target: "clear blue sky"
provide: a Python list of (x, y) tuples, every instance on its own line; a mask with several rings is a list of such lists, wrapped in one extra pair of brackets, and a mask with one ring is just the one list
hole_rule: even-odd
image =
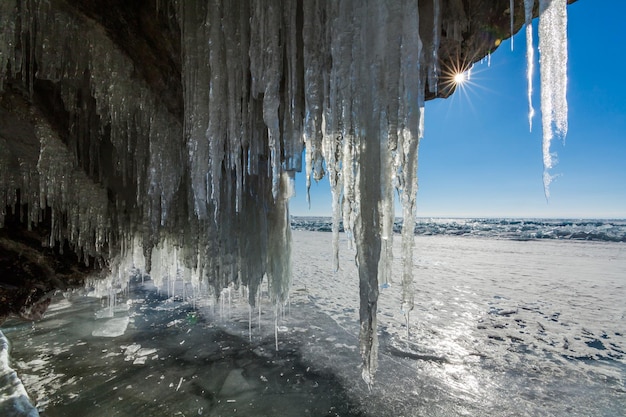
[[(533, 121), (533, 131), (529, 132), (527, 117), (525, 31), (521, 30), (514, 38), (514, 52), (506, 40), (491, 57), (491, 64), (476, 64), (472, 72), (471, 85), (447, 99), (432, 100), (426, 103), (425, 118), (425, 134), (419, 148), (419, 166), (418, 217), (491, 217), (626, 218), (626, 32), (623, 28), (623, 18), (626, 14), (626, 0), (581, 0), (568, 7), (568, 47), (569, 53), (568, 78), (569, 130), (565, 144), (555, 138), (551, 151), (558, 153), (558, 163), (551, 172), (560, 176), (552, 182), (550, 202), (544, 198), (542, 178), (541, 131), (538, 62), (535, 73), (533, 104), (537, 113)], [(330, 215), (331, 206), (328, 182), (326, 178), (311, 187), (311, 209), (306, 205), (305, 175), (301, 173), (296, 176), (297, 195), (291, 200), (291, 214), (299, 216)], [(537, 19), (534, 23), (534, 40), (537, 45)]]

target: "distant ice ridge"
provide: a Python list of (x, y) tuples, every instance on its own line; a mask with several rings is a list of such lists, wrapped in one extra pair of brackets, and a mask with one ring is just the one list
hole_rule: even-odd
[[(626, 220), (562, 219), (515, 219), (481, 218), (475, 219), (465, 218), (461, 219), (447, 218), (417, 218), (414, 229), (416, 235), (446, 235), (521, 240), (549, 239), (618, 242), (626, 242)], [(327, 232), (331, 230), (332, 220), (328, 217), (292, 217), (291, 222), (293, 230)], [(402, 219), (396, 218), (394, 224), (394, 233), (400, 233), (402, 229)]]
[(38, 417), (39, 414), (37, 410), (32, 404), (20, 379), (14, 370), (9, 366), (9, 342), (0, 330), (0, 414), (5, 417)]

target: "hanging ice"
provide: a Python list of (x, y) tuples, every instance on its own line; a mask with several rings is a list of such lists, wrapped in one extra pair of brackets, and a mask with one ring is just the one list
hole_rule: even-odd
[(514, 0), (510, 0), (509, 8), (510, 20), (510, 34), (511, 38), (510, 39), (511, 51), (515, 50), (514, 49), (514, 37), (513, 39), (514, 31), (515, 12), (514, 9), (515, 5)]
[(567, 0), (540, 0), (539, 39), (541, 86), (541, 103), (543, 135), (543, 161), (544, 169), (543, 178), (545, 195), (548, 199), (550, 195), (549, 187), (553, 177), (550, 172), (554, 164), (553, 156), (550, 150), (551, 141), (555, 134), (563, 138), (567, 133), (568, 124), (567, 119), (568, 108), (566, 96), (567, 86)]

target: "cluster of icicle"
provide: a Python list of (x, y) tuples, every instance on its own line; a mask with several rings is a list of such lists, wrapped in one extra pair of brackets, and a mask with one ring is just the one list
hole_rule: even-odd
[[(123, 281), (132, 267), (145, 267), (158, 282), (176, 275), (195, 283), (209, 282), (218, 293), (232, 282), (248, 286), (252, 305), (263, 277), (268, 279), (272, 299), (278, 303), (286, 300), (290, 276), (290, 233), (288, 207), (295, 172), (302, 169), (302, 150), (307, 147), (307, 176), (320, 180), (328, 170), (333, 192), (336, 243), (342, 212), (345, 229), (355, 237), (362, 289), (361, 340), (365, 379), (371, 383), (376, 365), (376, 305), (379, 275), (388, 281), (391, 250), (394, 187), (399, 190), (406, 212), (405, 254), (411, 258), (416, 186), (417, 153), (426, 77), (436, 86), (436, 46), (421, 47), (417, 1), (318, 1), (294, 2), (185, 1), (159, 2), (161, 13), (174, 12), (181, 32), (184, 115), (182, 124), (145, 82), (135, 76), (134, 64), (94, 21), (66, 13), (63, 0), (5, 0), (0, 6), (0, 86), (20, 84), (32, 97), (37, 79), (55, 83), (70, 119), (68, 137), (58, 138), (43, 120), (34, 133), (40, 144), (40, 160), (27, 162), (10, 153), (2, 162), (2, 207), (17, 204), (16, 189), (20, 189), (21, 203), (28, 205), (28, 224), (40, 222), (44, 208), (52, 210), (51, 246), (68, 239), (88, 259), (107, 251), (118, 258), (110, 266), (114, 280)], [(413, 303), (410, 259), (403, 280), (407, 284), (403, 309), (411, 311)], [(110, 161), (103, 160), (104, 143), (111, 143)], [(112, 185), (123, 191), (107, 196), (106, 187)]]
[[(67, 238), (87, 258), (106, 251), (117, 258), (110, 266), (114, 283), (128, 279), (128, 269), (145, 268), (157, 282), (178, 276), (195, 285), (210, 284), (217, 294), (231, 283), (247, 285), (252, 306), (264, 276), (268, 279), (271, 297), (277, 304), (286, 301), (291, 272), (288, 201), (293, 193), (294, 172), (302, 170), (302, 151), (305, 146), (307, 186), (327, 175), (331, 184), (333, 221), (334, 267), (338, 268), (337, 250), (340, 222), (356, 245), (360, 285), (360, 344), (365, 382), (372, 384), (377, 365), (376, 315), (379, 284), (390, 281), (395, 193), (399, 195), (404, 219), (402, 238), (402, 310), (408, 319), (414, 303), (412, 261), (416, 210), (418, 140), (422, 137), (425, 88), (435, 92), (439, 79), (438, 52), (442, 25), (458, 41), (461, 29), (442, 18), (440, 0), (433, 0), (424, 19), (432, 20), (432, 33), (420, 33), (418, 0), (326, 0), (245, 2), (233, 0), (157, 0), (157, 13), (173, 13), (180, 30), (184, 113), (182, 123), (144, 81), (136, 77), (133, 63), (94, 21), (65, 13), (64, 0), (2, 0), (0, 7), (0, 93), (6, 83), (20, 84), (33, 94), (35, 80), (48, 80), (56, 84), (70, 120), (70, 133), (61, 141), (43, 121), (35, 133), (40, 143), (40, 161), (27, 161), (4, 154), (7, 143), (0, 137), (0, 185), (0, 207), (16, 205), (15, 189), (20, 189), (22, 202), (28, 204), (28, 224), (39, 222), (45, 207), (53, 209), (52, 245)], [(564, 134), (563, 56), (565, 0), (541, 0), (540, 46), (543, 66), (551, 75), (542, 76), (542, 107), (547, 145), (546, 172), (550, 168), (549, 144), (552, 120)], [(110, 161), (102, 158), (104, 142), (111, 144)], [(114, 183), (118, 193), (107, 196), (106, 188)], [(525, 0), (526, 10), (532, 10), (533, 1)]]
[[(282, 42), (293, 36), (277, 38), (284, 25), (282, 2), (276, 2), (270, 10), (242, 2), (171, 1), (162, 3), (156, 13), (173, 14), (181, 31), (185, 112), (181, 121), (137, 73), (134, 63), (108, 36), (103, 27), (83, 16), (66, 12), (72, 8), (62, 0), (3, 0), (0, 4), (0, 93), (7, 88), (23, 91), (32, 99), (38, 80), (53, 82), (69, 118), (67, 135), (60, 139), (34, 106), (11, 114), (37, 127), (33, 133), (40, 149), (39, 160), (27, 160), (28, 152), (21, 154), (0, 137), (0, 176), (0, 220), (3, 224), (7, 205), (17, 211), (16, 203), (26, 204), (28, 226), (42, 221), (46, 207), (51, 211), (52, 231), (49, 243), (51, 247), (67, 241), (87, 260), (112, 259), (109, 267), (117, 279), (128, 279), (127, 266), (139, 265), (159, 279), (173, 271), (162, 264), (167, 261), (184, 269), (183, 276), (193, 282), (206, 282), (219, 291), (233, 282), (249, 286), (253, 295), (265, 276), (271, 284), (271, 297), (278, 303), (286, 300), (290, 276), (290, 236), (288, 200), (292, 194), (294, 173), (301, 168), (302, 140), (298, 125), (302, 105), (283, 115), (288, 103), (296, 104), (303, 88), (283, 93)], [(107, 186), (115, 191), (107, 196)]]
[[(181, 1), (184, 58), (183, 73), (186, 105), (186, 135), (188, 139), (195, 214), (202, 219), (218, 215), (222, 209), (224, 192), (234, 195), (235, 211), (245, 209), (246, 175), (260, 175), (255, 156), (268, 150), (272, 197), (280, 199), (295, 171), (301, 169), (302, 142), (306, 147), (307, 186), (328, 174), (332, 195), (334, 261), (336, 269), (340, 222), (356, 243), (361, 293), (361, 353), (364, 359), (363, 376), (368, 383), (372, 381), (377, 362), (376, 315), (379, 280), (389, 280), (394, 218), (394, 190), (399, 190), (404, 209), (405, 228), (403, 253), (407, 260), (403, 281), (405, 290), (402, 308), (408, 313), (413, 307), (412, 271), (413, 229), (417, 183), (417, 147), (421, 133), (425, 80), (428, 76), (434, 89), (437, 84), (437, 65), (438, 34), (425, 50), (420, 39), (417, 1), (341, 1), (312, 0), (299, 3), (275, 0), (261, 3), (210, 2), (208, 16), (204, 4)], [(269, 243), (279, 245), (273, 253), (287, 250), (289, 237), (287, 233)], [(235, 185), (222, 180), (222, 165)], [(279, 268), (285, 263), (272, 256), (269, 261)], [(302, 15), (301, 28), (296, 17)]]

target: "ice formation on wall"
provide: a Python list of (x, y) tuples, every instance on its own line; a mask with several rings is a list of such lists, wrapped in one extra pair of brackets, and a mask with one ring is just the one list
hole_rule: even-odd
[[(157, 14), (171, 13), (180, 33), (184, 114), (178, 118), (142, 78), (136, 76), (134, 64), (94, 21), (65, 11), (63, 0), (3, 0), (0, 5), (0, 93), (8, 85), (21, 85), (32, 98), (39, 82), (54, 84), (69, 119), (67, 136), (59, 137), (43, 120), (35, 123), (40, 159), (29, 162), (14, 154), (5, 137), (0, 137), (0, 207), (16, 206), (18, 188), (21, 204), (27, 204), (29, 225), (42, 221), (45, 207), (51, 209), (51, 247), (66, 239), (87, 260), (110, 259), (111, 278), (98, 290), (104, 294), (124, 285), (130, 268), (146, 269), (159, 284), (178, 276), (197, 287), (210, 284), (217, 296), (231, 284), (247, 286), (251, 306), (255, 305), (260, 284), (267, 276), (271, 298), (278, 304), (286, 301), (291, 272), (289, 210), (295, 172), (302, 170), (302, 148), (306, 147), (307, 186), (327, 175), (331, 184), (335, 269), (340, 222), (356, 245), (360, 287), (360, 344), (365, 382), (372, 383), (377, 365), (376, 315), (379, 283), (391, 280), (395, 193), (400, 197), (404, 219), (402, 235), (402, 308), (407, 320), (414, 305), (412, 260), (416, 209), (418, 143), (423, 133), (424, 91), (437, 92), (440, 74), (438, 53), (443, 29), (458, 43), (468, 23), (461, 1), (445, 3), (448, 16), (442, 16), (441, 0), (433, 0), (422, 17), (416, 0), (325, 0), (248, 2), (221, 0), (196, 1), (158, 0)], [(540, 26), (542, 57), (542, 107), (547, 147), (551, 136), (550, 124), (555, 120), (559, 134), (566, 131), (563, 75), (565, 0), (541, 1), (545, 15)], [(420, 22), (431, 22), (428, 30), (420, 31)], [(546, 170), (552, 165), (547, 152)]]

